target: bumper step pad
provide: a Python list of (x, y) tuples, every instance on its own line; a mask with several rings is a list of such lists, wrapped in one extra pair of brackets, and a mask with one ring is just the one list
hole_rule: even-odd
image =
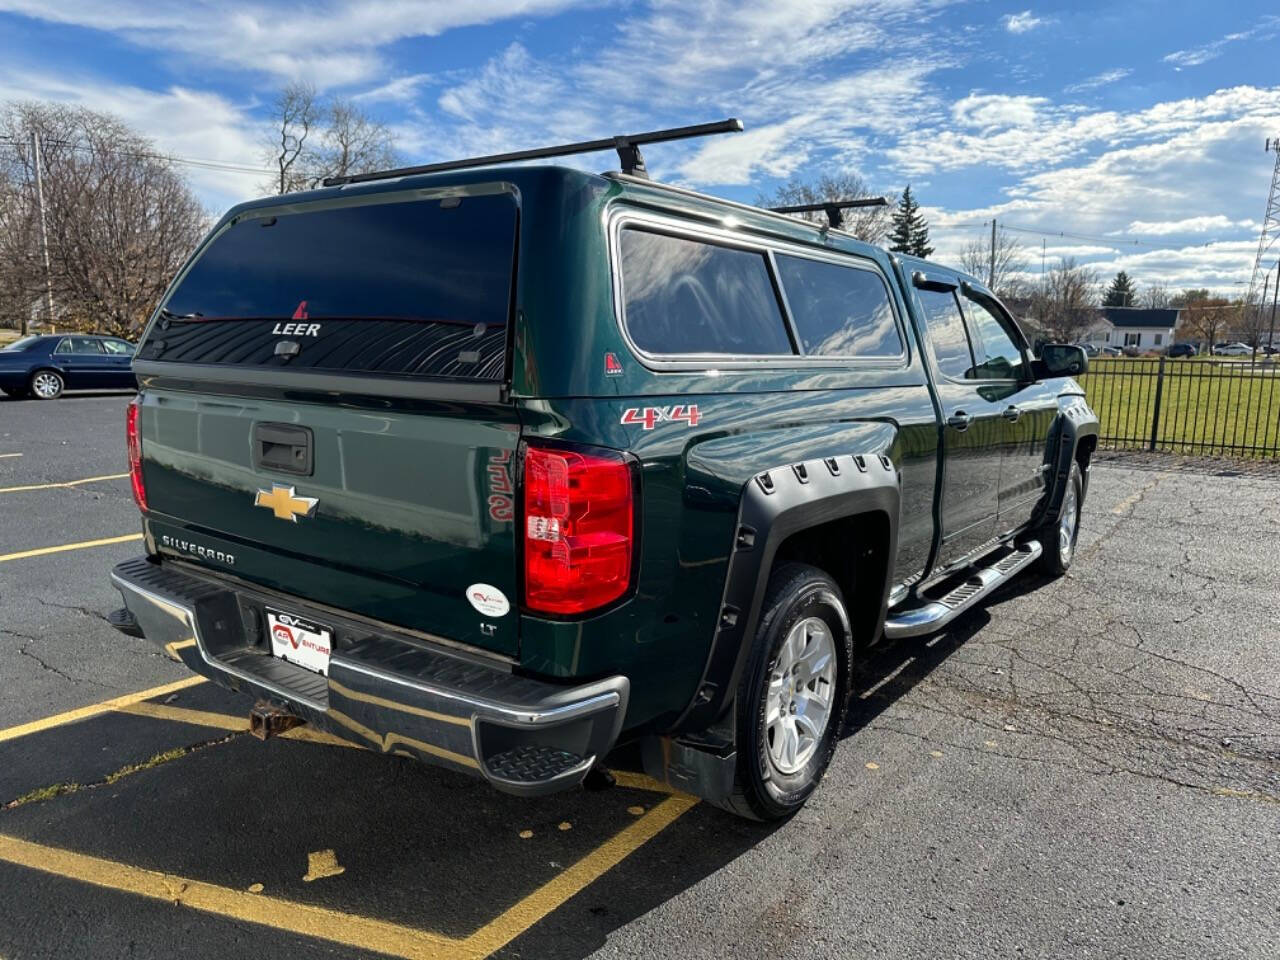
[(486, 767), (491, 775), (507, 782), (533, 785), (553, 781), (577, 769), (590, 760), (571, 752), (544, 746), (527, 745), (514, 748), (486, 759)]

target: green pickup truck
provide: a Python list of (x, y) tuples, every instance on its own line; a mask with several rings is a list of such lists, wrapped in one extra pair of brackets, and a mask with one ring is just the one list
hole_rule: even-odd
[(841, 731), (853, 667), (868, 645), (936, 631), (1028, 566), (1059, 575), (1071, 562), (1099, 424), (1075, 379), (1088, 363), (1079, 347), (1045, 346), (1037, 358), (999, 300), (974, 277), (862, 243), (836, 229), (648, 180), (633, 144), (620, 143), (625, 172), (595, 175), (559, 166), (482, 166), (353, 178), (316, 191), (243, 203), (225, 214), (173, 283), (143, 336), (133, 364), (141, 390), (127, 411), (128, 455), (147, 553), (114, 568), (122, 626), (178, 653), (192, 670), (252, 698), (251, 723), (262, 737), (303, 721), (361, 745), (480, 776), (502, 791), (531, 796), (581, 785), (620, 743), (637, 743), (649, 774), (747, 817), (772, 820), (795, 812), (819, 783)]

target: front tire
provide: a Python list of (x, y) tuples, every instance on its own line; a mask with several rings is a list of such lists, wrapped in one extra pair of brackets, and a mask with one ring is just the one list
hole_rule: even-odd
[(799, 810), (818, 785), (832, 757), (845, 716), (850, 688), (852, 641), (840, 587), (822, 570), (803, 564), (788, 564), (775, 571), (770, 579), (751, 655), (738, 689), (736, 701), (738, 750), (734, 792), (719, 804), (731, 812), (750, 819), (768, 821), (786, 818)]
[(29, 391), (31, 395), (40, 400), (50, 400), (58, 398), (63, 392), (65, 385), (63, 378), (59, 373), (53, 370), (44, 369), (36, 371), (32, 376), (29, 385)]
[(1042, 547), (1039, 568), (1042, 573), (1054, 577), (1063, 575), (1070, 567), (1074, 559), (1079, 534), (1084, 496), (1083, 474), (1078, 462), (1073, 461), (1068, 478), (1068, 482), (1062, 505), (1057, 517), (1042, 527), (1039, 534)]

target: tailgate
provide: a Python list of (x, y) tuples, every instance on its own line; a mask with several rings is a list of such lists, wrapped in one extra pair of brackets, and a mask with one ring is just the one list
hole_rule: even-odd
[[(510, 405), (453, 405), (447, 414), (366, 412), (335, 406), (199, 397), (188, 393), (148, 390), (142, 400), (143, 467), (152, 532), (161, 551), (298, 597), (513, 656), (516, 651), (516, 549), (513, 537), (513, 463), (520, 430)], [(269, 452), (311, 462), (311, 474), (303, 476), (265, 467), (259, 462), (264, 434), (276, 446)], [(469, 598), (468, 590), (478, 585), (487, 597)], [(504, 597), (511, 609), (502, 615)]]
[(177, 281), (139, 347), (136, 365), (143, 387), (139, 419), (149, 522), (159, 550), (300, 598), (505, 654), (517, 652), (513, 469), (519, 426), (514, 406), (505, 399), (517, 218), (517, 197), (499, 183), (434, 192), (420, 190), (338, 197), (251, 208), (224, 219)]

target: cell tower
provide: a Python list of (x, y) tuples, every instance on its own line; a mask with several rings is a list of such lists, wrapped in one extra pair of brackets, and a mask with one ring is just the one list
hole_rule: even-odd
[(1264, 276), (1272, 269), (1271, 253), (1275, 252), (1280, 253), (1280, 137), (1267, 139), (1265, 147), (1267, 151), (1276, 153), (1276, 161), (1266, 210), (1262, 223), (1259, 245), (1246, 300), (1246, 309), (1253, 304), (1256, 296), (1261, 296)]

